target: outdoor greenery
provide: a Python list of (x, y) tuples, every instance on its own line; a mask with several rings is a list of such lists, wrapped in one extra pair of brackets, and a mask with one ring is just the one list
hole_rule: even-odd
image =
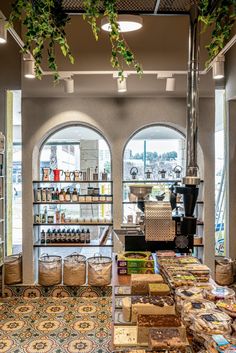
[[(72, 54), (66, 37), (65, 26), (70, 22), (70, 18), (63, 10), (61, 0), (15, 0), (12, 5), (12, 11), (9, 20), (9, 26), (13, 26), (17, 21), (21, 21), (26, 30), (23, 40), (25, 44), (23, 51), (32, 53), (35, 60), (35, 69), (36, 77), (40, 79), (42, 76), (42, 71), (41, 66), (44, 50), (47, 50), (49, 69), (53, 71), (55, 81), (59, 80), (58, 68), (55, 53), (56, 46), (59, 46), (63, 55), (69, 58), (70, 62), (74, 64), (74, 58)], [(120, 76), (123, 78), (123, 71), (126, 65), (134, 67), (137, 73), (141, 74), (142, 70), (133, 53), (128, 46), (123, 36), (119, 31), (119, 26), (117, 21), (118, 17), (116, 6), (117, 0), (83, 0), (84, 12), (84, 18), (90, 24), (96, 40), (98, 40), (99, 30), (98, 21), (102, 15), (108, 18), (111, 28), (109, 35), (111, 46), (111, 63), (114, 69), (118, 70)]]
[(199, 11), (200, 9), (199, 21), (203, 22), (203, 31), (205, 31), (208, 27), (212, 28), (212, 35), (211, 42), (205, 47), (207, 48), (209, 57), (206, 63), (206, 67), (216, 57), (223, 48), (227, 42), (230, 38), (231, 32), (235, 22), (236, 18), (236, 0), (221, 0), (218, 5), (214, 9), (213, 11), (210, 11), (210, 7), (212, 2), (209, 0), (200, 0)]

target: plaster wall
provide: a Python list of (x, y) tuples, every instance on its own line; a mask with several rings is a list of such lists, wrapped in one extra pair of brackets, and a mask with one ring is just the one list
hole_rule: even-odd
[[(112, 159), (113, 189), (114, 201), (114, 227), (119, 228), (122, 221), (122, 161), (123, 149), (127, 141), (133, 133), (146, 125), (160, 123), (170, 125), (185, 133), (186, 107), (186, 100), (181, 98), (177, 99), (139, 98), (99, 98), (95, 99), (91, 98), (78, 99), (78, 98), (53, 99), (41, 98), (23, 98), (23, 105), (23, 191), (23, 249), (24, 259), (23, 263), (24, 277), (24, 283), (30, 284), (34, 282), (32, 261), (33, 257), (32, 215), (32, 203), (33, 199), (32, 186), (32, 179), (38, 178), (38, 157), (40, 146), (50, 133), (67, 124), (81, 123), (92, 126), (104, 135), (111, 147)], [(201, 166), (202, 173), (201, 177), (204, 181), (205, 197), (205, 223), (204, 227), (205, 243), (205, 261), (213, 270), (214, 266), (214, 127), (214, 99), (201, 99), (200, 104), (199, 140), (202, 151), (204, 170)]]

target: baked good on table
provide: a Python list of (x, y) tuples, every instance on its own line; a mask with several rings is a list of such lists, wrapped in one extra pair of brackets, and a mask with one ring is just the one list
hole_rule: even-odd
[(130, 346), (136, 346), (137, 344), (137, 327), (135, 326), (114, 326), (114, 341), (113, 339), (114, 346), (121, 347), (121, 346), (125, 347)]
[(170, 275), (169, 277), (169, 281), (172, 287), (173, 286), (175, 288), (185, 286), (193, 286), (196, 282), (196, 278), (191, 273), (186, 271), (186, 272), (175, 273)]
[(234, 300), (221, 300), (217, 302), (216, 305), (219, 309), (225, 312), (230, 316), (235, 318), (236, 316), (236, 301)]
[(197, 333), (201, 334), (203, 333), (212, 335), (215, 334), (219, 334), (230, 333), (231, 331), (231, 318), (225, 313), (220, 311), (214, 310), (210, 310), (202, 313), (200, 313), (194, 316), (193, 324), (192, 327)]
[(175, 315), (138, 315), (137, 321), (138, 331), (138, 343), (142, 344), (143, 343), (147, 343), (148, 339), (149, 332), (151, 328), (170, 327), (180, 327), (181, 325), (181, 321), (179, 317)]
[(122, 298), (122, 309), (123, 317), (124, 321), (130, 322), (131, 320), (131, 297), (124, 297), (126, 298)]
[(200, 264), (200, 262), (198, 258), (191, 256), (181, 256), (183, 257), (178, 257), (178, 260), (179, 264)]
[(181, 310), (184, 300), (188, 300), (189, 299), (193, 300), (198, 299), (202, 299), (203, 301), (203, 291), (201, 287), (195, 287), (197, 286), (192, 287), (188, 287), (184, 286), (185, 287), (177, 288), (175, 292), (176, 301), (176, 305), (178, 310)]
[(149, 295), (158, 296), (165, 296), (170, 294), (170, 287), (165, 283), (150, 283), (148, 284), (149, 290)]
[(224, 299), (235, 299), (235, 294), (234, 290), (227, 287), (223, 287), (217, 286), (210, 290), (205, 290), (204, 293), (205, 298), (211, 301), (216, 301)]
[(134, 294), (148, 294), (148, 284), (151, 283), (164, 283), (164, 281), (163, 277), (159, 274), (131, 274), (131, 293)]
[(131, 299), (132, 308), (131, 310), (132, 314), (131, 315), (131, 319), (132, 323), (137, 321), (137, 316), (140, 315), (175, 315), (175, 303), (173, 298), (169, 296), (133, 296)]
[(151, 329), (149, 333), (149, 347), (152, 349), (167, 349), (176, 348), (178, 349), (185, 348), (187, 344), (186, 340), (184, 340), (181, 336), (180, 330), (177, 328), (160, 328), (158, 329)]
[(191, 300), (186, 300), (183, 302), (182, 309), (182, 318), (183, 322), (186, 326), (190, 326), (192, 322), (192, 320), (194, 320), (195, 315), (201, 312), (212, 310), (217, 308), (216, 307), (215, 304), (212, 302), (200, 299), (195, 299)]

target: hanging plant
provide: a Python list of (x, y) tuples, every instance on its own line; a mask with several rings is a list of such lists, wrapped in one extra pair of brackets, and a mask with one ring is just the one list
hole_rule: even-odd
[(199, 6), (200, 15), (199, 16), (199, 21), (203, 23), (203, 33), (208, 27), (212, 27), (212, 38), (210, 43), (206, 47), (208, 51), (208, 60), (206, 63), (206, 67), (215, 58), (224, 47), (227, 42), (230, 38), (231, 32), (235, 22), (236, 18), (236, 0), (221, 0), (218, 6), (216, 6), (214, 10), (210, 12), (209, 9), (211, 5), (211, 0), (201, 0)]
[[(12, 6), (12, 10), (9, 19), (9, 26), (13, 27), (15, 22), (20, 21), (26, 29), (23, 52), (31, 52), (35, 60), (35, 71), (36, 77), (40, 79), (43, 75), (41, 66), (44, 48), (47, 48), (48, 66), (54, 73), (54, 80), (58, 81), (59, 77), (58, 68), (56, 60), (55, 50), (58, 45), (61, 50), (62, 54), (69, 59), (72, 64), (74, 63), (74, 58), (71, 53), (69, 45), (66, 37), (65, 28), (66, 24), (70, 22), (70, 17), (64, 11), (61, 0), (15, 0)], [(129, 48), (124, 38), (119, 31), (118, 16), (116, 9), (116, 0), (83, 0), (83, 5), (85, 13), (84, 18), (90, 25), (97, 41), (100, 29), (97, 22), (101, 15), (100, 9), (103, 8), (103, 16), (107, 16), (112, 30), (109, 34), (111, 45), (111, 63), (114, 68), (119, 71), (119, 75), (123, 77), (124, 64), (134, 67), (139, 75), (142, 71), (141, 67), (135, 59), (133, 52)]]

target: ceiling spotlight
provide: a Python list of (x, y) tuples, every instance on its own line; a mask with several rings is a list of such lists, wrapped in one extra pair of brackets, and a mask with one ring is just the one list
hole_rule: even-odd
[(166, 91), (174, 91), (175, 89), (175, 78), (171, 77), (168, 77), (166, 80)]
[(35, 77), (35, 61), (33, 57), (30, 53), (27, 53), (23, 55), (23, 67), (24, 77), (30, 79), (34, 79)]
[(4, 19), (0, 19), (0, 44), (5, 44), (7, 41), (7, 34), (6, 23), (7, 23)]
[(218, 56), (213, 63), (213, 79), (220, 79), (224, 78), (224, 56)]
[(123, 93), (127, 92), (127, 82), (125, 76), (123, 79), (120, 77), (118, 77), (117, 80), (117, 87), (118, 93)]
[[(128, 32), (135, 31), (143, 27), (143, 18), (137, 15), (118, 15), (118, 17), (117, 21), (119, 25), (119, 32)], [(107, 17), (104, 17), (101, 22), (101, 28), (105, 31), (111, 32), (111, 27)]]
[(64, 87), (65, 93), (72, 94), (70, 93), (74, 93), (74, 79), (71, 77), (67, 77), (69, 78), (65, 78), (64, 81)]

